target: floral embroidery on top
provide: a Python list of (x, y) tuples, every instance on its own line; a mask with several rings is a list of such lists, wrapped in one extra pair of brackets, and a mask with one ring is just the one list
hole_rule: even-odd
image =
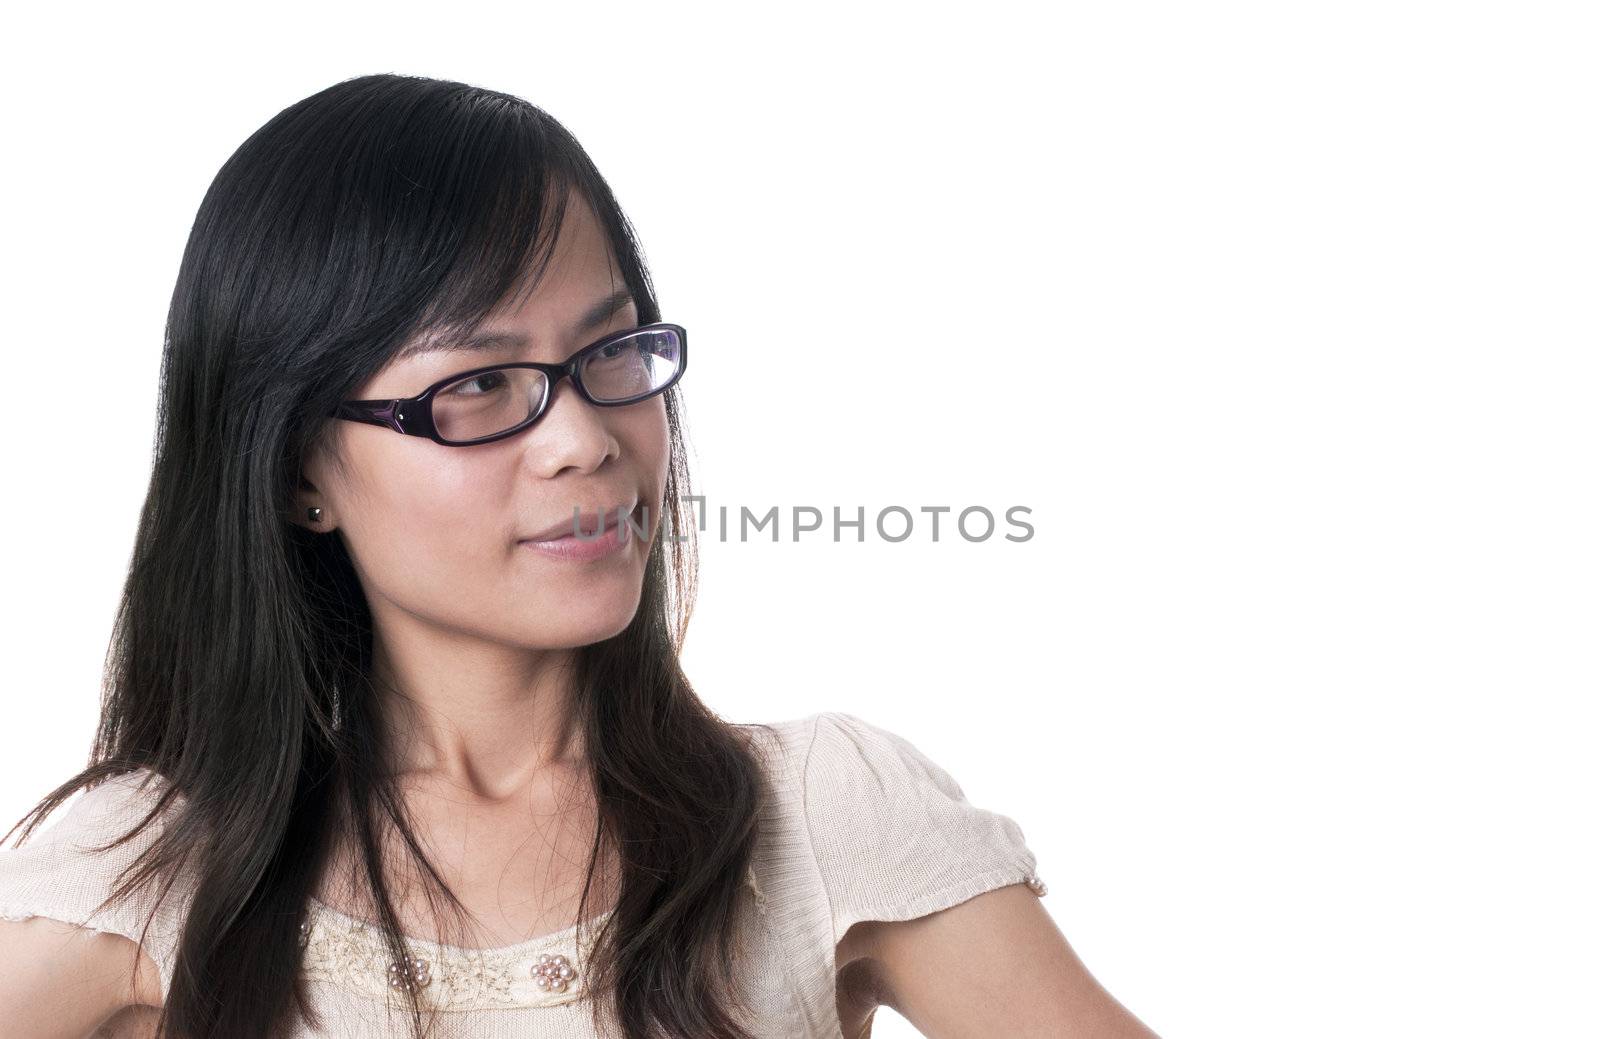
[(402, 961), (391, 964), (389, 968), (389, 984), (391, 988), (400, 988), (413, 989), (427, 986), (431, 980), (428, 961), (418, 958), (410, 958), (409, 961)]
[[(588, 995), (582, 968), (589, 945), (580, 950), (577, 928), (511, 946), (492, 949), (470, 949), (407, 937), (409, 956), (405, 962), (396, 962), (377, 927), (345, 915), (313, 899), (308, 920), (300, 927), (304, 952), (301, 971), (309, 980), (326, 982), (380, 1001), (390, 1001), (397, 990), (412, 990), (422, 1007), (445, 1011), (550, 1006), (574, 1002)], [(584, 926), (584, 940), (589, 943), (611, 912), (607, 911)]]
[(568, 983), (577, 975), (563, 954), (541, 954), (532, 971), (536, 984), (542, 989), (553, 989), (558, 992), (564, 991)]

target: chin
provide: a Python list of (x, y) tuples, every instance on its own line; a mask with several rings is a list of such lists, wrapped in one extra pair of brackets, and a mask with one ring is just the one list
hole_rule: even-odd
[(597, 603), (587, 603), (583, 609), (569, 612), (557, 619), (548, 614), (529, 626), (534, 629), (532, 642), (545, 647), (575, 648), (607, 640), (626, 630), (637, 612), (639, 601), (637, 595), (627, 603), (617, 603), (610, 607)]

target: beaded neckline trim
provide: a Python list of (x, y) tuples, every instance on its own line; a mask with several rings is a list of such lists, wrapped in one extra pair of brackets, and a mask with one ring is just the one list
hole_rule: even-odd
[(416, 992), (421, 1007), (443, 1011), (552, 1006), (573, 1002), (586, 997), (586, 958), (600, 924), (611, 915), (610, 909), (583, 925), (585, 945), (580, 949), (578, 926), (518, 944), (489, 949), (472, 949), (407, 936), (408, 959), (396, 962), (376, 926), (350, 917), (313, 898), (307, 920), (301, 926), (302, 974), (310, 980), (329, 983), (367, 997), (401, 1005), (406, 989)]

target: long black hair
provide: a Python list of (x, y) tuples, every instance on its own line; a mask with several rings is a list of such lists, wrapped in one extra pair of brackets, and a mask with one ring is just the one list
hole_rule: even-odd
[[(74, 792), (139, 768), (165, 779), (159, 802), (126, 841), (161, 815), (161, 834), (124, 874), (108, 902), (189, 869), (195, 879), (161, 1020), (161, 1037), (286, 1036), (299, 1013), (317, 1023), (299, 976), (298, 928), (338, 836), (349, 840), (395, 959), (406, 952), (378, 853), (392, 825), (432, 889), (464, 914), (407, 825), (372, 681), (372, 618), (342, 538), (313, 533), (288, 519), (303, 460), (316, 447), (337, 463), (331, 411), (418, 334), (475, 324), (547, 262), (573, 191), (594, 209), (644, 324), (662, 319), (633, 228), (579, 142), (547, 113), (517, 97), (457, 82), (382, 73), (345, 80), (286, 108), (249, 137), (221, 168), (200, 205), (181, 263), (166, 328), (153, 470), (108, 654), (101, 719), (89, 765), (25, 815), (26, 833)], [(737, 898), (754, 849), (762, 777), (747, 728), (722, 721), (696, 697), (678, 662), (695, 590), (695, 527), (680, 505), (689, 491), (677, 388), (665, 394), (671, 456), (659, 532), (650, 549), (639, 610), (622, 633), (576, 651), (576, 702), (599, 812), (579, 916), (585, 921), (601, 849), (611, 848), (621, 866), (621, 895), (599, 934), (587, 969), (598, 1019), (609, 1003), (627, 1037), (744, 1037), (734, 972)], [(423, 1017), (413, 994), (410, 1020), (420, 1036)]]

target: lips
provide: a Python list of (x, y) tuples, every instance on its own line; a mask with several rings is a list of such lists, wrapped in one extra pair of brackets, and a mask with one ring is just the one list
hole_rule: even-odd
[(574, 511), (578, 512), (577, 528), (585, 539), (598, 537), (602, 532), (618, 526), (619, 511), (622, 517), (630, 517), (638, 502), (624, 502), (590, 510), (570, 510), (565, 518), (539, 531), (519, 540), (526, 541), (553, 541), (574, 536)]

